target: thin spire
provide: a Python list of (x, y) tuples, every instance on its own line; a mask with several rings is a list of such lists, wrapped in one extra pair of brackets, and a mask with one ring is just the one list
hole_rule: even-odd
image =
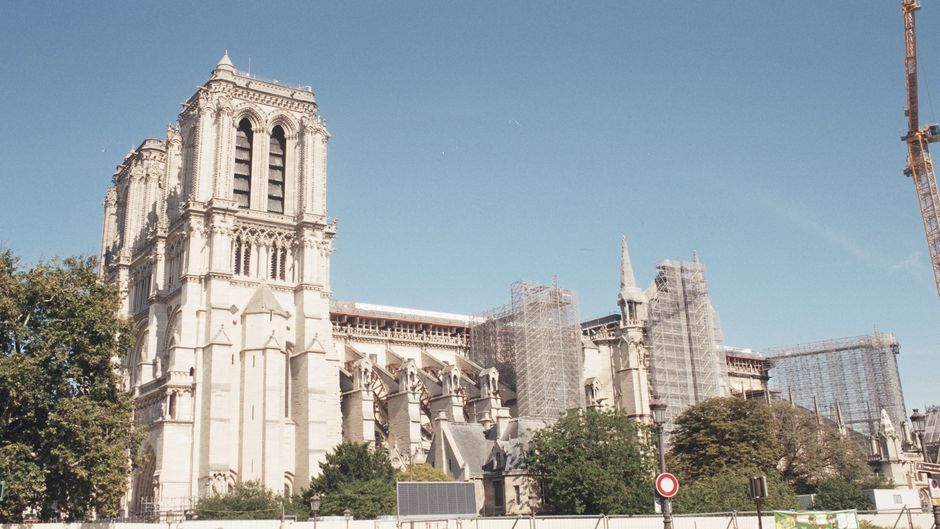
[(620, 275), (620, 288), (622, 293), (628, 288), (632, 288), (636, 287), (636, 283), (628, 248), (626, 237), (622, 235), (621, 240), (622, 254), (621, 252)]
[(637, 309), (638, 305), (646, 304), (647, 300), (644, 291), (636, 286), (635, 278), (630, 258), (626, 237), (622, 235), (621, 242), (620, 287), (617, 302), (620, 308), (624, 322), (630, 322), (635, 323), (645, 317), (641, 311)]

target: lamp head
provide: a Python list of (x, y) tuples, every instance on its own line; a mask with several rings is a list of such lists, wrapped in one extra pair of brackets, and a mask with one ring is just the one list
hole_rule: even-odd
[(920, 434), (924, 433), (926, 424), (926, 416), (917, 409), (913, 409), (913, 413), (910, 418), (913, 428), (916, 433)]
[(315, 513), (319, 511), (321, 504), (321, 498), (318, 493), (314, 493), (311, 497), (309, 501), (311, 510)]
[(665, 412), (667, 405), (660, 399), (658, 395), (654, 395), (649, 407), (653, 418), (653, 422), (657, 425), (662, 425), (665, 421)]

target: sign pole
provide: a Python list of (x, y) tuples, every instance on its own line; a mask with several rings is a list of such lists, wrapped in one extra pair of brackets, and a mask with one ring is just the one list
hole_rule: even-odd
[[(671, 504), (671, 497), (666, 495), (661, 494), (662, 498), (663, 529), (673, 529), (672, 511)], [(658, 445), (660, 468), (661, 475), (666, 473), (664, 441), (664, 434), (662, 426), (658, 426)], [(659, 479), (657, 479), (657, 486), (659, 483)]]
[(940, 474), (931, 472), (927, 472), (928, 488), (932, 506), (932, 511), (934, 519), (933, 529), (940, 529), (940, 485), (937, 480), (940, 479)]
[(768, 496), (768, 489), (765, 475), (750, 478), (749, 483), (749, 495), (755, 500), (758, 520), (758, 528), (763, 529), (762, 522), (761, 501)]

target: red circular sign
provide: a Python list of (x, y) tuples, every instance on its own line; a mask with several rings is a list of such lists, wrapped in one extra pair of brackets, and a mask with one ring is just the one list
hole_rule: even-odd
[(656, 479), (656, 488), (658, 493), (665, 498), (671, 498), (676, 495), (679, 486), (677, 478), (672, 473), (660, 473)]

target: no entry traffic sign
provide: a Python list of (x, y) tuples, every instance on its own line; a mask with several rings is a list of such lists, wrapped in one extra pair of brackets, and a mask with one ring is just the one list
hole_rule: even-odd
[(672, 473), (660, 473), (656, 479), (656, 490), (663, 498), (671, 498), (676, 495), (679, 486), (677, 478)]

